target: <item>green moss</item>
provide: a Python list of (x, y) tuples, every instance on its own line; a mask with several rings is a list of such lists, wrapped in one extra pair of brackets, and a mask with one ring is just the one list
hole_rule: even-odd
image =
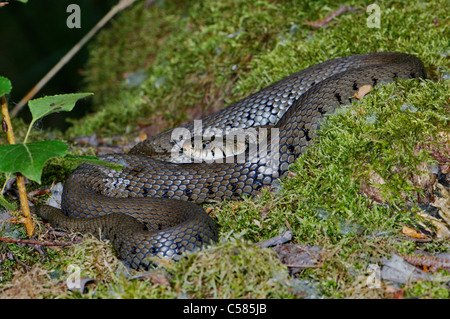
[[(289, 277), (286, 267), (282, 265), (274, 253), (267, 249), (260, 249), (245, 241), (230, 237), (226, 241), (199, 252), (189, 253), (185, 258), (178, 262), (173, 262), (155, 259), (160, 265), (159, 269), (150, 270), (150, 275), (144, 276), (146, 280), (130, 279), (137, 272), (127, 270), (114, 256), (109, 245), (94, 239), (86, 238), (81, 244), (66, 248), (64, 253), (53, 254), (51, 262), (46, 262), (41, 268), (40, 273), (48, 273), (50, 277), (55, 278), (62, 282), (73, 281), (83, 278), (89, 278), (97, 284), (85, 287), (84, 293), (59, 288), (46, 297), (93, 298), (242, 298), (293, 298), (295, 295), (292, 281)], [(137, 275), (146, 275), (141, 273)]]
[[(33, 245), (22, 245), (15, 243), (10, 243), (0, 242), (0, 253), (3, 257), (0, 266), (0, 286), (8, 282), (13, 279), (19, 269), (29, 270), (33, 266), (42, 262), (42, 254), (46, 255), (46, 258), (51, 259), (58, 253), (46, 247), (40, 247)], [(26, 233), (22, 227), (18, 225), (14, 225), (5, 230), (3, 225), (0, 225), (0, 236), (3, 237), (26, 238)]]
[(188, 258), (180, 262), (173, 263), (171, 267), (165, 269), (172, 277), (172, 281), (178, 296), (184, 296), (192, 298), (271, 298), (294, 297), (290, 291), (291, 285), (287, 270), (279, 261), (276, 254), (266, 249), (260, 249), (244, 241), (228, 237), (226, 241), (208, 249), (194, 254), (189, 254)]
[[(367, 28), (366, 2), (348, 0), (346, 4), (362, 9), (356, 12), (350, 12), (337, 17), (328, 28), (313, 30), (305, 24), (305, 20), (319, 19), (337, 8), (333, 1), (246, 1), (214, 1), (162, 2), (146, 8), (144, 2), (139, 2), (129, 10), (123, 12), (110, 28), (103, 30), (91, 46), (90, 59), (85, 71), (87, 83), (86, 91), (95, 92), (95, 107), (99, 111), (74, 124), (69, 135), (79, 135), (95, 133), (111, 134), (128, 132), (127, 127), (135, 128), (138, 120), (148, 124), (164, 122), (168, 128), (190, 119), (189, 114), (197, 114), (199, 109), (219, 109), (289, 74), (319, 62), (340, 56), (378, 51), (402, 51), (415, 54), (422, 58), (428, 66), (439, 66), (439, 70), (431, 68), (433, 77), (448, 69), (448, 45), (445, 0), (425, 3), (414, 3), (391, 1), (380, 3), (381, 17), (381, 29)], [(141, 83), (131, 87), (125, 81), (135, 71), (146, 76)]]
[[(252, 241), (258, 241), (274, 236), (287, 229), (287, 223), (292, 228), (295, 241), (326, 247), (326, 251), (335, 252), (321, 270), (308, 272), (304, 278), (316, 278), (322, 285), (322, 294), (333, 297), (348, 297), (347, 281), (355, 281), (348, 269), (366, 268), (369, 259), (379, 260), (394, 251), (403, 254), (412, 254), (415, 248), (420, 247), (430, 252), (450, 249), (447, 242), (438, 240), (432, 245), (422, 245), (397, 239), (403, 225), (417, 225), (418, 221), (413, 213), (420, 211), (418, 199), (412, 193), (421, 191), (410, 182), (411, 176), (416, 173), (418, 163), (436, 163), (429, 152), (423, 151), (417, 152), (416, 145), (434, 145), (441, 148), (449, 142), (438, 138), (440, 132), (449, 132), (448, 102), (450, 98), (448, 82), (419, 81), (413, 80), (382, 86), (351, 107), (327, 118), (314, 143), (292, 168), (293, 177), (283, 179), (281, 194), (276, 194), (265, 191), (258, 197), (238, 203), (229, 203), (219, 208), (216, 214), (223, 231), (245, 231), (245, 238)], [(361, 191), (362, 180), (368, 179), (374, 172), (382, 176), (385, 182), (380, 188), (384, 203), (377, 203)]]
[(449, 281), (450, 277), (447, 271), (440, 271), (436, 280), (426, 281), (421, 281), (417, 283), (409, 285), (405, 291), (406, 298), (438, 299), (450, 299), (450, 290), (442, 284)]

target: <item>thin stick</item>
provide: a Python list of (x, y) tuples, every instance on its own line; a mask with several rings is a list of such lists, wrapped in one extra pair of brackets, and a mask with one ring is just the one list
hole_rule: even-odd
[(7, 135), (8, 142), (11, 144), (15, 144), (15, 138), (13, 133), (12, 126), (8, 110), (7, 102), (5, 96), (1, 96), (0, 100), (2, 113), (3, 117), (3, 128), (5, 131)]
[(342, 6), (329, 14), (322, 19), (317, 21), (312, 22), (307, 20), (304, 22), (308, 25), (315, 28), (321, 28), (325, 27), (336, 17), (346, 12), (351, 11), (357, 11), (358, 9), (354, 7), (348, 6)]
[(290, 241), (292, 238), (292, 231), (286, 231), (279, 235), (269, 239), (256, 243), (255, 245), (261, 248), (265, 248), (283, 244)]
[(113, 7), (82, 39), (49, 71), (22, 99), (14, 108), (11, 112), (12, 116), (17, 116), (18, 113), (29, 100), (34, 97), (61, 68), (90, 40), (104, 25), (118, 13), (137, 0), (120, 0), (118, 4)]
[(45, 246), (66, 246), (80, 243), (81, 241), (82, 240), (78, 240), (69, 242), (63, 242), (43, 241), (39, 241), (28, 239), (16, 239), (0, 237), (0, 241), (8, 243), (16, 243), (31, 244)]

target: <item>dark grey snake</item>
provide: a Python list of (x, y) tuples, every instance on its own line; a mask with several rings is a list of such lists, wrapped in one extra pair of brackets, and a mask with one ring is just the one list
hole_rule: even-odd
[[(84, 232), (101, 233), (111, 240), (120, 258), (133, 268), (146, 268), (150, 265), (149, 257), (154, 255), (176, 257), (186, 250), (193, 250), (215, 241), (218, 235), (214, 221), (196, 203), (203, 203), (209, 200), (238, 199), (243, 195), (255, 195), (263, 187), (282, 177), (287, 173), (288, 167), (305, 149), (311, 142), (323, 116), (350, 102), (357, 91), (364, 85), (374, 85), (391, 82), (396, 78), (426, 78), (423, 63), (414, 56), (400, 53), (376, 53), (339, 58), (316, 65), (291, 75), (220, 111), (202, 119), (202, 126), (195, 128), (193, 123), (186, 125), (184, 130), (196, 134), (219, 130), (226, 134), (237, 128), (242, 129), (258, 126), (275, 128), (278, 134), (271, 133), (267, 135), (265, 152), (246, 152), (244, 161), (238, 161), (235, 156), (231, 156), (232, 161), (192, 163), (174, 163), (160, 160), (176, 146), (178, 136), (172, 130), (158, 135), (135, 146), (129, 154), (118, 154), (102, 156), (103, 160), (124, 165), (122, 171), (116, 171), (105, 167), (84, 163), (72, 173), (65, 183), (60, 211), (44, 205), (37, 209), (38, 215), (49, 221), (53, 226)], [(159, 159), (148, 155), (160, 155)]]

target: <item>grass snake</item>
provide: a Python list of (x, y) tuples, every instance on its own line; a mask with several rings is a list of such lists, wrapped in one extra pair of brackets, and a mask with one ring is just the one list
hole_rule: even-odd
[(177, 137), (174, 130), (164, 132), (139, 143), (127, 154), (116, 154), (101, 156), (103, 160), (124, 165), (120, 172), (98, 165), (82, 164), (69, 176), (65, 184), (61, 204), (61, 210), (45, 205), (36, 208), (38, 215), (47, 220), (55, 227), (70, 229), (76, 231), (101, 234), (110, 239), (119, 257), (133, 268), (147, 268), (151, 263), (149, 259), (153, 255), (176, 258), (185, 251), (198, 249), (217, 240), (218, 232), (215, 223), (198, 204), (213, 200), (238, 199), (243, 195), (255, 195), (265, 186), (271, 185), (274, 180), (281, 178), (287, 173), (288, 167), (310, 144), (323, 116), (352, 101), (354, 94), (364, 85), (375, 85), (391, 82), (396, 78), (410, 79), (427, 77), (423, 64), (418, 58), (408, 54), (383, 52), (339, 58), (315, 65), (287, 77), (218, 112), (203, 118), (200, 126), (189, 123), (182, 128), (195, 135), (221, 132), (225, 135), (236, 129), (245, 129), (253, 127), (273, 127), (278, 134), (267, 134), (265, 152), (247, 152), (244, 162), (232, 157), (233, 161), (190, 163), (175, 163), (164, 160), (164, 154), (170, 153), (177, 144)]

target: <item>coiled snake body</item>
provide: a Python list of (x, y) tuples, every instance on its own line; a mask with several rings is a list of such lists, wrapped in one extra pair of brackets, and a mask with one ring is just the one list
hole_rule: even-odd
[[(401, 53), (376, 53), (340, 58), (322, 63), (293, 74), (218, 112), (202, 119), (201, 132), (220, 131), (226, 134), (237, 128), (242, 129), (257, 126), (273, 126), (279, 134), (268, 134), (266, 153), (248, 154), (245, 161), (188, 163), (172, 163), (151, 156), (169, 152), (174, 147), (173, 130), (158, 135), (135, 146), (129, 154), (118, 154), (102, 156), (103, 160), (124, 165), (121, 172), (91, 164), (83, 164), (70, 175), (64, 186), (61, 209), (64, 214), (48, 206), (42, 206), (37, 210), (38, 214), (55, 226), (83, 232), (100, 232), (111, 240), (120, 258), (134, 268), (147, 268), (150, 264), (148, 257), (155, 255), (177, 257), (186, 250), (194, 250), (217, 239), (217, 231), (214, 221), (196, 204), (210, 200), (235, 199), (243, 195), (254, 195), (263, 187), (284, 176), (289, 166), (305, 149), (311, 142), (323, 116), (350, 102), (356, 91), (364, 85), (374, 85), (391, 82), (396, 78), (426, 78), (423, 62), (413, 56)], [(200, 134), (191, 123), (183, 127), (194, 135)]]

